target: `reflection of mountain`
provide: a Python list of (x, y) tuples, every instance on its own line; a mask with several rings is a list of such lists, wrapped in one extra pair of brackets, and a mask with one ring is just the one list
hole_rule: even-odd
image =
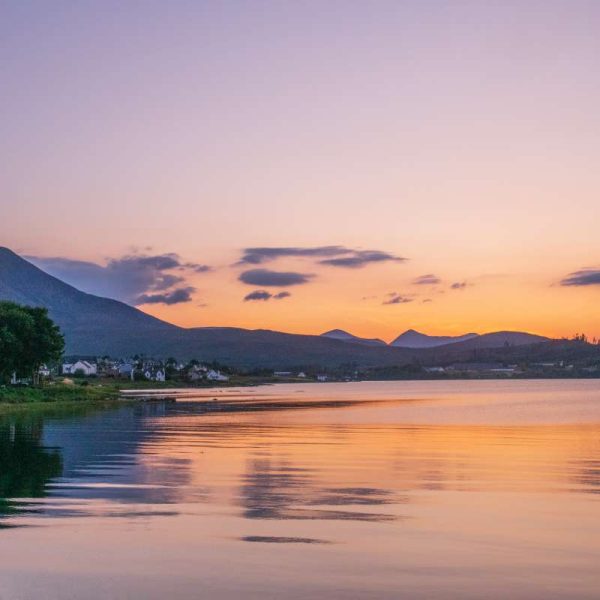
[[(0, 498), (0, 513), (34, 511), (55, 516), (141, 517), (180, 514), (180, 506), (210, 503), (221, 510), (232, 505), (240, 508), (248, 526), (238, 534), (249, 542), (306, 543), (338, 540), (331, 526), (342, 532), (354, 522), (382, 523), (402, 518), (411, 510), (413, 494), (469, 491), (478, 492), (598, 493), (600, 486), (598, 425), (444, 425), (416, 426), (402, 423), (397, 411), (413, 410), (420, 400), (379, 402), (364, 400), (366, 387), (352, 386), (345, 397), (341, 392), (325, 403), (313, 394), (277, 394), (275, 389), (247, 391), (249, 409), (246, 413), (242, 396), (217, 410), (214, 402), (149, 403), (100, 412), (72, 414), (43, 419), (32, 415), (0, 419)], [(568, 405), (584, 402), (575, 392)], [(452, 400), (448, 398), (435, 409), (442, 410)], [(455, 411), (467, 410), (459, 402), (453, 405)], [(327, 396), (331, 388), (314, 387)], [(533, 396), (533, 406), (539, 406), (539, 396)], [(495, 400), (486, 396), (486, 404)]]
[(317, 473), (301, 467), (268, 459), (251, 460), (248, 466), (248, 472), (244, 477), (240, 495), (245, 517), (251, 519), (306, 520), (347, 520), (376, 522), (394, 520), (396, 516), (377, 512), (370, 512), (347, 509), (350, 506), (378, 506), (391, 503), (392, 499), (389, 491), (376, 488), (340, 487), (328, 487), (321, 482)]
[(63, 458), (64, 467), (61, 479), (52, 485), (52, 494), (89, 499), (106, 499), (121, 503), (163, 504), (177, 502), (181, 496), (177, 486), (184, 486), (189, 480), (189, 465), (180, 459), (152, 457), (143, 461), (138, 460), (143, 447), (155, 437), (151, 418), (165, 414), (165, 403), (152, 403), (100, 412), (67, 420), (51, 420), (46, 425), (43, 438), (45, 444), (60, 447)]

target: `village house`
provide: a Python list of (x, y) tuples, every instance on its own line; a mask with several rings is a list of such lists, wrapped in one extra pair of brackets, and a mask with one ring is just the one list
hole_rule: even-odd
[(212, 370), (209, 370), (206, 376), (207, 380), (224, 382), (229, 380), (229, 377), (223, 374), (219, 371), (217, 369), (217, 371), (210, 369)]
[(161, 368), (151, 368), (144, 371), (144, 376), (147, 380), (159, 382), (164, 382), (166, 379), (165, 370)]
[(93, 376), (97, 375), (97, 365), (84, 360), (79, 360), (74, 363), (64, 363), (62, 366), (62, 371), (63, 375), (72, 375), (81, 374), (85, 376)]
[(207, 368), (202, 365), (194, 365), (187, 371), (187, 377), (190, 381), (195, 382), (200, 381), (206, 379), (207, 375)]

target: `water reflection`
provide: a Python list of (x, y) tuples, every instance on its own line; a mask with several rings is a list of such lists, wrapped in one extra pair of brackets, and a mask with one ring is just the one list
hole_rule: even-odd
[[(401, 515), (364, 509), (404, 504), (410, 500), (410, 490), (439, 491), (558, 489), (598, 494), (600, 488), (600, 438), (598, 425), (526, 426), (417, 426), (388, 423), (365, 427), (322, 422), (322, 415), (362, 407), (364, 401), (296, 400), (255, 397), (243, 404), (238, 398), (211, 408), (212, 402), (155, 402), (83, 414), (23, 415), (0, 419), (0, 516), (45, 509), (57, 515), (83, 514), (85, 501), (109, 501), (114, 505), (106, 514), (145, 515), (156, 513), (142, 506), (207, 502), (217, 493), (209, 476), (203, 478), (203, 468), (212, 473), (216, 464), (226, 471), (232, 465), (220, 464), (235, 449), (238, 463), (230, 474), (231, 502), (240, 506), (246, 519), (390, 521)], [(319, 419), (280, 427), (273, 424), (271, 415), (310, 408)], [(139, 504), (136, 510), (115, 511), (115, 504)], [(82, 501), (76, 509), (60, 503), (60, 499)], [(380, 405), (394, 405), (393, 401), (371, 403), (371, 410)], [(340, 471), (347, 478), (334, 485)], [(348, 473), (359, 479), (360, 485), (349, 479)], [(35, 502), (50, 497), (56, 502)], [(210, 454), (211, 466), (205, 463)]]
[[(183, 592), (177, 598), (193, 598), (199, 580), (217, 581), (208, 598), (239, 598), (227, 586), (230, 562), (235, 562), (239, 580), (250, 597), (344, 597), (358, 589), (357, 597), (394, 598), (399, 585), (410, 591), (406, 597), (435, 597), (435, 592), (455, 585), (457, 597), (484, 597), (490, 581), (528, 580), (536, 591), (546, 589), (549, 581), (566, 597), (593, 598), (600, 535), (597, 498), (600, 491), (600, 393), (593, 388), (574, 390), (564, 415), (586, 406), (587, 421), (546, 423), (537, 392), (529, 406), (524, 392), (519, 392), (522, 402), (515, 410), (515, 393), (439, 399), (439, 409), (452, 415), (447, 422), (419, 422), (435, 405), (435, 398), (394, 398), (387, 388), (363, 398), (339, 396), (325, 386), (312, 396), (308, 387), (278, 396), (272, 388), (223, 398), (217, 407), (211, 398), (124, 406), (109, 410), (0, 418), (0, 527), (9, 528), (0, 532), (0, 551), (10, 548), (11, 566), (0, 566), (0, 583), (12, 582), (13, 590), (23, 591), (23, 578), (11, 578), (11, 570), (35, 569), (28, 555), (41, 543), (40, 553), (57, 542), (78, 566), (52, 563), (48, 553), (34, 559), (70, 578), (88, 571), (100, 544), (106, 551), (105, 571), (117, 571), (130, 588), (120, 596), (113, 588), (95, 596), (84, 583), (79, 597), (161, 597), (168, 593), (171, 573), (178, 570)], [(287, 578), (270, 596), (259, 583), (264, 576), (273, 582), (275, 565), (284, 565)], [(147, 589), (127, 571), (132, 555), (143, 568)], [(514, 423), (506, 423), (506, 403), (520, 414)], [(572, 575), (568, 584), (556, 579), (565, 567)], [(35, 524), (36, 538), (12, 537), (29, 530)], [(489, 405), (488, 422), (482, 422), (480, 407)], [(5, 597), (40, 597), (31, 591)], [(156, 549), (156, 562), (149, 563), (149, 548)], [(553, 402), (553, 415), (559, 414), (558, 402)], [(533, 593), (515, 597), (544, 597)], [(460, 586), (453, 573), (461, 573)]]
[(244, 478), (244, 484), (241, 489), (240, 503), (244, 508), (244, 516), (249, 519), (306, 520), (328, 520), (385, 521), (393, 520), (398, 517), (391, 514), (335, 509), (329, 508), (354, 505), (376, 506), (390, 502), (391, 491), (371, 488), (332, 488), (322, 487), (316, 478), (316, 473), (284, 463), (280, 464), (269, 460), (252, 460), (248, 466), (248, 471)]

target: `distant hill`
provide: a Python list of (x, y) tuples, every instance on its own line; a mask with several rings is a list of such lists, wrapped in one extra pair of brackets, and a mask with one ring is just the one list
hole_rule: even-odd
[(509, 364), (527, 364), (550, 361), (564, 361), (566, 365), (574, 361), (580, 361), (591, 360), (600, 361), (600, 346), (571, 340), (557, 340), (542, 338), (538, 343), (497, 345), (489, 347), (470, 345), (470, 341), (429, 349), (422, 352), (419, 360), (424, 364), (432, 366), (437, 365), (445, 366), (453, 363), (470, 362), (492, 362), (497, 361)]
[(409, 329), (397, 337), (390, 345), (396, 347), (419, 349), (424, 348), (430, 348), (447, 345), (447, 344), (456, 343), (478, 337), (477, 333), (469, 333), (464, 335), (452, 337), (453, 336), (430, 336), (411, 329)]
[[(503, 331), (479, 335), (461, 340), (457, 340), (451, 344), (454, 349), (464, 350), (488, 348), (499, 348), (513, 346), (519, 346), (535, 344), (549, 341), (549, 338), (524, 332)], [(448, 347), (448, 344), (442, 346), (443, 349)]]
[(341, 329), (334, 329), (321, 334), (322, 337), (360, 344), (375, 346), (387, 346), (386, 342), (377, 338), (363, 338), (355, 336)]

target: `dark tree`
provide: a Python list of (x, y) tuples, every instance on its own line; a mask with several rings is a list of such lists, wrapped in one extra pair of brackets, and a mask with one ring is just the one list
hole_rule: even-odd
[(38, 371), (42, 364), (60, 360), (64, 347), (64, 339), (59, 329), (48, 316), (46, 308), (22, 306), (11, 302), (0, 302), (0, 379), (9, 379), (13, 373), (20, 377), (32, 377), (33, 382), (37, 384), (39, 380)]

